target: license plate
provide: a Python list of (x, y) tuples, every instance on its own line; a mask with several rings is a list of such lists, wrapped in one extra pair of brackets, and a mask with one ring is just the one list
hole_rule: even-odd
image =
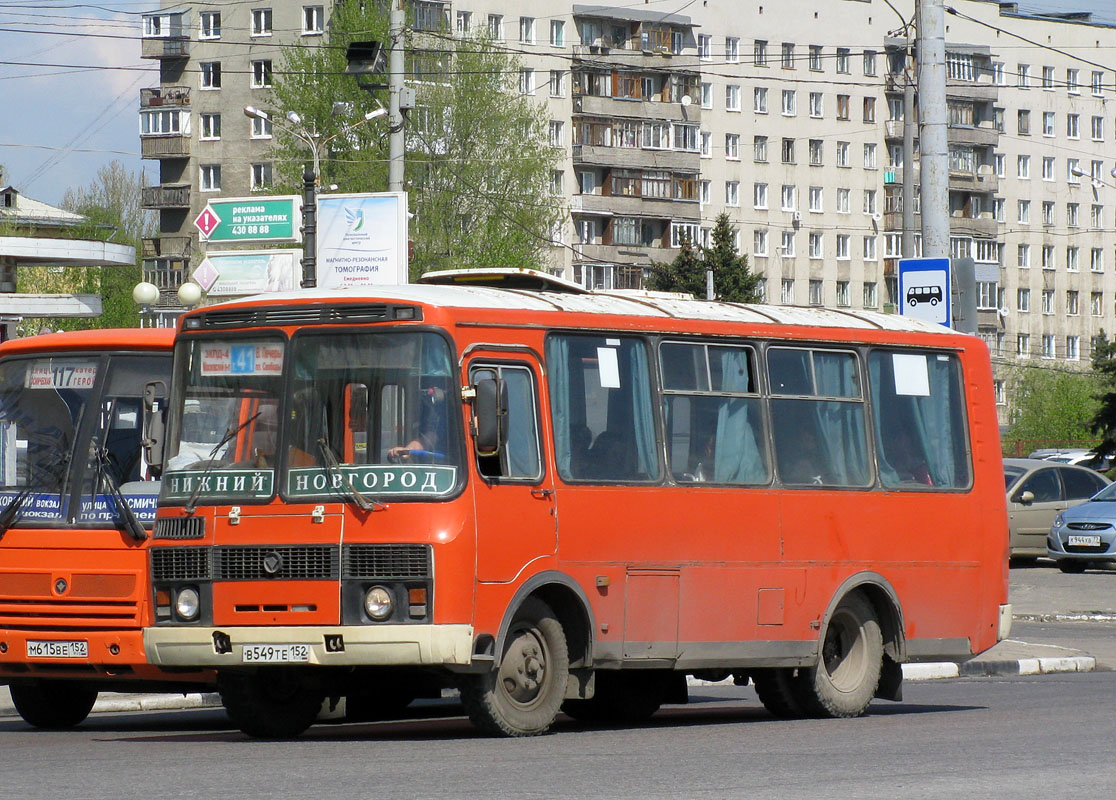
[(1067, 546), (1085, 546), (1098, 547), (1102, 544), (1100, 535), (1069, 535), (1067, 538)]
[(26, 644), (27, 656), (41, 658), (60, 658), (67, 659), (88, 658), (88, 642), (83, 640), (67, 641), (34, 641), (28, 640)]
[(310, 646), (305, 644), (287, 644), (283, 645), (243, 645), (243, 662), (248, 663), (275, 663), (308, 662), (310, 658)]

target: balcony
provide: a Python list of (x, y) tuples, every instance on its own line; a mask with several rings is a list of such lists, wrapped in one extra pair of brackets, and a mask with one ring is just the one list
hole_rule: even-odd
[(621, 168), (642, 169), (657, 169), (688, 172), (697, 172), (700, 164), (700, 154), (696, 152), (634, 148), (610, 147), (594, 145), (574, 145), (572, 149), (573, 163), (579, 164)]
[(190, 105), (190, 87), (182, 86), (165, 86), (161, 87), (140, 89), (140, 109), (163, 107), (186, 107)]
[(141, 57), (147, 59), (186, 59), (189, 54), (189, 39), (186, 35), (178, 37), (148, 37), (141, 39)]
[(630, 245), (576, 244), (574, 248), (575, 252), (574, 261), (589, 262), (650, 265), (657, 262), (672, 261), (677, 254), (677, 250), (652, 246)]
[(182, 135), (160, 135), (156, 136), (141, 136), (141, 158), (146, 159), (182, 158), (190, 156), (190, 138)]
[(143, 208), (156, 210), (167, 209), (188, 209), (190, 205), (190, 184), (180, 184), (176, 185), (163, 185), (143, 188), (142, 202)]
[[(890, 139), (902, 139), (904, 135), (904, 120), (887, 120), (884, 122), (885, 138)], [(914, 135), (917, 139), (917, 127)]]
[(645, 101), (641, 99), (624, 99), (585, 94), (573, 96), (573, 113), (605, 117), (617, 117), (690, 123), (697, 124), (701, 122), (701, 109), (698, 103), (695, 90), (694, 102), (684, 106), (680, 103), (656, 101)]
[(144, 259), (162, 258), (167, 259), (188, 259), (192, 249), (192, 241), (190, 236), (161, 236), (154, 238), (146, 238), (142, 240), (142, 254)]
[(603, 215), (636, 216), (696, 222), (700, 220), (700, 206), (698, 202), (665, 198), (648, 198), (633, 196), (579, 194), (571, 197), (570, 212)]
[(978, 217), (965, 217), (961, 211), (955, 211), (950, 218), (950, 232), (954, 235), (970, 235), (985, 238), (995, 237), (999, 233), (1000, 223), (995, 220), (990, 213), (983, 213)]
[(949, 174), (948, 185), (949, 190), (984, 193), (998, 193), (998, 179), (991, 165), (982, 165), (977, 168), (977, 173), (968, 172), (961, 170), (951, 170)]
[(962, 99), (980, 101), (994, 101), (998, 99), (999, 88), (996, 84), (975, 82), (951, 81), (947, 84), (946, 92), (947, 98)]
[(998, 131), (989, 123), (987, 125), (973, 126), (949, 126), (947, 137), (950, 143), (978, 146), (984, 146), (991, 147), (997, 144), (999, 137)]

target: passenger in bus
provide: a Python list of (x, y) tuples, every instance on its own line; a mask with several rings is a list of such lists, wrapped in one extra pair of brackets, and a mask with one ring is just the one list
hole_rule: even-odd
[(923, 448), (916, 443), (915, 438), (907, 426), (898, 426), (885, 446), (888, 464), (894, 469), (900, 482), (917, 483), (933, 487), (933, 482), (926, 459), (923, 453)]
[(625, 445), (621, 436), (613, 431), (605, 430), (597, 435), (589, 452), (588, 469), (587, 477), (601, 479), (628, 480), (636, 478), (632, 465), (631, 451)]
[(789, 451), (780, 445), (777, 455), (781, 477), (784, 483), (815, 485), (823, 485), (833, 482), (828, 479), (828, 469), (824, 462), (825, 455), (820, 447), (817, 435), (812, 426), (806, 425), (799, 430), (795, 447)]

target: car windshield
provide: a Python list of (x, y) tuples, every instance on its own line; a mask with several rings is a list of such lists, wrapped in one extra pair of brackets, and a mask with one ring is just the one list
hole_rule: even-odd
[(1013, 484), (1027, 471), (1018, 467), (1004, 465), (1005, 489), (1010, 489)]
[(163, 488), (164, 497), (175, 501), (201, 494), (265, 498), (273, 495), (280, 391), (286, 343), (279, 338), (253, 339), (195, 339), (182, 342), (177, 348), (173, 396), (167, 442)]

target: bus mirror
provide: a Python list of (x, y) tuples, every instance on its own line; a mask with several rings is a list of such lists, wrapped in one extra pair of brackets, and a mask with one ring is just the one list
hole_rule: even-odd
[(156, 477), (161, 473), (164, 443), (166, 403), (168, 393), (167, 384), (162, 381), (152, 381), (145, 384), (143, 396), (144, 409), (142, 446), (144, 451), (144, 458)]
[(507, 403), (507, 393), (502, 381), (494, 377), (476, 380), (475, 388), (476, 394), (474, 401), (474, 436), (477, 453), (481, 456), (493, 456), (498, 454), (502, 446), (506, 441)]
[(368, 387), (364, 384), (348, 384), (348, 412), (347, 425), (350, 430), (365, 430), (367, 426), (368, 404)]

